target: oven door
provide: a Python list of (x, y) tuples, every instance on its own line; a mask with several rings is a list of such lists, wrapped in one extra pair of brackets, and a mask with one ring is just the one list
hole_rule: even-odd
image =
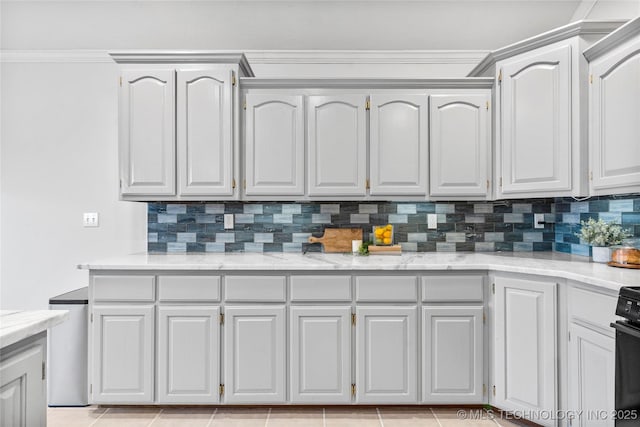
[(632, 325), (624, 321), (618, 321), (610, 325), (616, 329), (615, 382), (615, 405), (617, 418), (615, 423), (616, 427), (623, 427), (632, 426), (636, 427), (640, 425), (640, 328)]

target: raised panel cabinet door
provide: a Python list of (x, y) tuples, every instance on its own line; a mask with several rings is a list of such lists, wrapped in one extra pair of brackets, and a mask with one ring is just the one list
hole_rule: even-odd
[(245, 159), (246, 195), (304, 195), (304, 104), (302, 95), (290, 96), (275, 94), (246, 94)]
[(428, 99), (427, 95), (385, 95), (378, 94), (370, 96), (370, 195), (410, 195), (425, 196), (427, 191), (428, 143), (427, 109)]
[(119, 114), (121, 182), (121, 195), (145, 195), (160, 196), (175, 195), (175, 70), (169, 69), (140, 69), (124, 70), (121, 77)]
[(233, 71), (226, 67), (194, 70), (177, 70), (177, 155), (178, 191), (180, 195), (207, 196), (229, 196), (233, 194), (232, 182), (233, 178), (233, 162), (232, 83)]
[(569, 328), (570, 337), (569, 346), (569, 410), (576, 414), (580, 414), (577, 420), (573, 420), (572, 425), (576, 427), (614, 427), (614, 420), (611, 416), (615, 410), (615, 339), (574, 323), (570, 323)]
[(422, 308), (422, 363), (423, 387), (422, 398), (425, 403), (458, 404), (475, 404), (486, 403), (483, 394), (484, 366), (483, 359), (483, 306), (454, 307), (450, 306), (427, 306)]
[(366, 105), (367, 97), (363, 95), (341, 95), (337, 96), (309, 96), (307, 114), (308, 138), (309, 196), (366, 196), (367, 165), (366, 156)]
[[(556, 323), (556, 283), (535, 281), (502, 277), (495, 277), (494, 369), (494, 380), (495, 394), (491, 403), (504, 410), (521, 412), (526, 415), (547, 411), (554, 413), (557, 408)], [(534, 422), (547, 426), (556, 426), (556, 420), (535, 419)]]
[(290, 344), (291, 348), (290, 365), (290, 400), (294, 403), (307, 403), (342, 404), (351, 402), (351, 307), (290, 307)]
[(499, 190), (502, 194), (541, 193), (552, 195), (556, 192), (568, 191), (572, 189), (571, 132), (571, 45), (567, 45), (525, 56), (504, 64), (501, 68), (502, 74), (501, 91), (501, 138), (500, 142), (502, 163), (499, 172), (503, 185)]
[(226, 306), (225, 311), (224, 360), (224, 402), (229, 403), (285, 403), (286, 397), (285, 314), (285, 306)]
[(219, 317), (221, 308), (213, 306), (159, 306), (158, 311), (158, 343), (157, 348), (158, 372), (157, 377), (158, 403), (207, 404), (219, 403), (219, 378), (220, 328)]
[(592, 190), (599, 194), (624, 193), (640, 191), (640, 44), (640, 37), (591, 63), (590, 68), (592, 83), (590, 87), (590, 149), (592, 177)]
[(371, 306), (356, 308), (356, 403), (417, 403), (417, 310), (416, 306), (397, 307)]
[(46, 381), (43, 376), (43, 364), (46, 360), (45, 349), (46, 342), (44, 337), (40, 342), (33, 343), (0, 362), (0, 426), (21, 427), (46, 426)]
[(153, 394), (154, 382), (154, 308), (151, 304), (150, 305), (93, 306), (92, 339), (92, 403), (98, 404), (105, 403), (152, 403), (154, 398)]
[(490, 149), (490, 114), (488, 110), (490, 97), (490, 93), (462, 94), (452, 95), (431, 95), (430, 100), (430, 167), (430, 196), (471, 196), (486, 197), (489, 191)]

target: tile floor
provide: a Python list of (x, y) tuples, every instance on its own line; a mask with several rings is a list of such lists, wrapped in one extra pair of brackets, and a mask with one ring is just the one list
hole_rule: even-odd
[(522, 425), (514, 421), (500, 418), (499, 414), (493, 415), (481, 409), (438, 407), (434, 408), (424, 407), (325, 407), (216, 407), (101, 407), (92, 406), (84, 408), (48, 408), (48, 427), (251, 427), (498, 427), (511, 427)]

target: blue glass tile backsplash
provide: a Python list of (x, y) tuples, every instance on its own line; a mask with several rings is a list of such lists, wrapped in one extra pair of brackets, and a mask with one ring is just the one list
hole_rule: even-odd
[(575, 234), (579, 232), (581, 227), (580, 223), (590, 218), (599, 219), (621, 225), (635, 237), (640, 237), (640, 193), (626, 195), (593, 197), (585, 201), (576, 201), (570, 198), (561, 198), (555, 199), (553, 206), (555, 214), (555, 241), (553, 245), (554, 251), (586, 256), (590, 256), (591, 250), (590, 245), (583, 244)]
[[(321, 251), (321, 244), (307, 244), (309, 235), (321, 236), (325, 227), (362, 227), (367, 241), (373, 225), (394, 224), (394, 241), (402, 246), (404, 251), (438, 252), (465, 251), (551, 251), (555, 240), (553, 204), (551, 199), (486, 202), (369, 202), (365, 203), (353, 202), (258, 203), (240, 202), (212, 203), (148, 203), (148, 252), (303, 252)], [(545, 213), (545, 228), (535, 229), (533, 224), (533, 213)], [(223, 214), (234, 214), (235, 226), (233, 230), (224, 230)], [(428, 229), (427, 220), (429, 213), (437, 217), (437, 229)]]

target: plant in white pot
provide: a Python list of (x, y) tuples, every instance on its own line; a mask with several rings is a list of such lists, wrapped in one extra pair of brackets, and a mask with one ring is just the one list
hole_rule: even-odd
[(582, 228), (580, 232), (575, 234), (583, 241), (592, 246), (592, 258), (594, 262), (608, 262), (611, 258), (611, 246), (620, 244), (630, 234), (619, 225), (612, 223), (608, 223), (601, 219), (596, 220), (590, 218), (586, 221), (581, 221)]

